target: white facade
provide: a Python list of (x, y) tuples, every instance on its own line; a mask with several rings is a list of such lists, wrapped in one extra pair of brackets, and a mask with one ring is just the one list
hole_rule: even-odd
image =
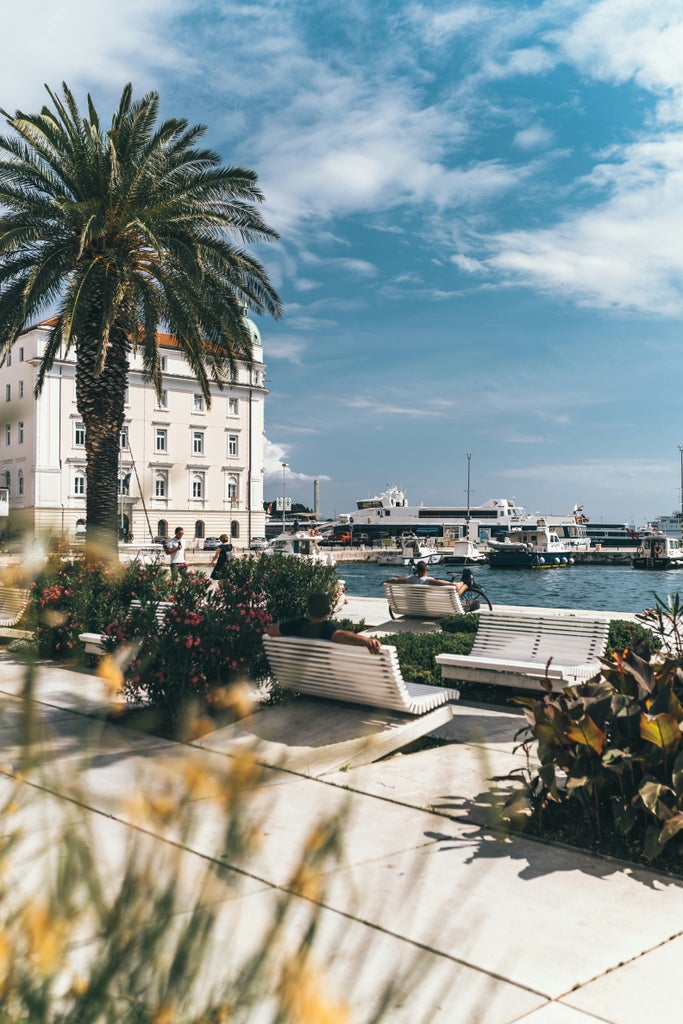
[[(207, 409), (198, 386), (172, 335), (160, 335), (164, 392), (160, 402), (143, 376), (141, 357), (131, 360), (121, 441), (119, 514), (123, 534), (132, 535), (136, 543), (143, 543), (158, 535), (172, 535), (176, 526), (183, 526), (187, 540), (229, 533), (239, 547), (247, 546), (251, 537), (266, 534), (263, 501), (264, 366), (261, 339), (256, 326), (247, 319), (253, 343), (253, 366), (239, 365), (236, 378), (221, 390), (213, 384), (211, 408)], [(8, 486), (11, 526), (39, 535), (60, 534), (71, 540), (85, 529), (85, 431), (76, 406), (74, 354), (56, 359), (38, 400), (32, 397), (49, 326), (41, 323), (19, 337), (0, 373), (0, 487)]]

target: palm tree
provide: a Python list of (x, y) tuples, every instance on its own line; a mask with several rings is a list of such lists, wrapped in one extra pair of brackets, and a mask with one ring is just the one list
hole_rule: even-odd
[(124, 89), (108, 130), (104, 130), (89, 94), (85, 118), (65, 83), (61, 97), (46, 87), (53, 105), (31, 115), (1, 111), (13, 133), (0, 138), (0, 366), (20, 333), (47, 311), (56, 315), (46, 342), (35, 390), (37, 396), (57, 356), (75, 349), (77, 405), (86, 429), (87, 483), (87, 557), (94, 559), (101, 544), (111, 553), (116, 544), (118, 456), (130, 355), (141, 352), (145, 373), (159, 394), (163, 385), (157, 333), (161, 326), (175, 335), (209, 406), (211, 382), (221, 385), (235, 373), (238, 361), (251, 359), (251, 340), (242, 315), (245, 303), (258, 313), (281, 314), (281, 302), (262, 265), (241, 246), (245, 243), (278, 239), (253, 204), (263, 201), (254, 171), (221, 165), (219, 154), (196, 145), (207, 129), (176, 118), (158, 123), (159, 97), (154, 91), (134, 102), (130, 83)]

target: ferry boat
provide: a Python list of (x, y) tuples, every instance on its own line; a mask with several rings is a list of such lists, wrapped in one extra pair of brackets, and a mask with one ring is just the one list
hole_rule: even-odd
[(486, 556), (479, 548), (476, 543), (469, 540), (463, 539), (450, 542), (448, 552), (442, 555), (442, 560), (443, 564), (463, 566), (468, 566), (482, 563), (486, 561)]
[(489, 563), (492, 568), (558, 568), (573, 564), (572, 550), (548, 525), (544, 518), (539, 518), (534, 528), (526, 526), (511, 532), (501, 541), (489, 540)]
[[(528, 515), (523, 507), (517, 504), (514, 498), (492, 498), (478, 505), (440, 506), (410, 506), (404, 494), (396, 485), (374, 497), (358, 500), (356, 513), (339, 516), (341, 520), (368, 534), (371, 539), (401, 535), (408, 530), (418, 536), (444, 537), (447, 544), (459, 540), (479, 541), (484, 543), (503, 537), (511, 531), (525, 526), (535, 528), (536, 516)], [(544, 516), (546, 522), (555, 529), (568, 546), (576, 550), (589, 550), (590, 542), (586, 532), (587, 518), (581, 514), (582, 506), (575, 506), (571, 514), (562, 516)]]
[(674, 511), (668, 516), (660, 516), (655, 519), (651, 525), (651, 529), (654, 533), (663, 534), (670, 537), (680, 539), (683, 537), (683, 511)]
[(643, 537), (632, 562), (634, 569), (665, 570), (683, 568), (683, 551), (679, 540), (661, 533), (653, 533)]

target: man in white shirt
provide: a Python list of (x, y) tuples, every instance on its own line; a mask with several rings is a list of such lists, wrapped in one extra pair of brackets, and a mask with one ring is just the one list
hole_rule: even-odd
[(179, 574), (184, 574), (188, 571), (185, 558), (185, 544), (183, 539), (184, 531), (182, 527), (176, 527), (174, 537), (166, 546), (166, 551), (171, 557), (171, 561), (170, 566), (172, 579), (176, 580)]

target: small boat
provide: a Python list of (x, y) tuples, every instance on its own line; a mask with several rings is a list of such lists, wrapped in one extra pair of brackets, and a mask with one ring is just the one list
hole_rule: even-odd
[(381, 565), (406, 566), (413, 565), (422, 560), (428, 564), (435, 564), (441, 561), (442, 555), (432, 546), (413, 535), (407, 534), (397, 540), (397, 549), (382, 550), (378, 556), (377, 563)]
[(283, 533), (272, 539), (269, 550), (264, 552), (265, 555), (273, 553), (280, 554), (333, 566), (337, 563), (332, 554), (321, 552), (318, 546), (319, 537), (307, 532), (299, 531), (291, 534)]
[(479, 564), (486, 561), (486, 557), (480, 550), (476, 543), (470, 540), (463, 539), (454, 541), (450, 545), (451, 549), (448, 553), (444, 553), (442, 557), (443, 564), (464, 566), (469, 565)]
[(572, 550), (547, 524), (545, 519), (539, 518), (535, 527), (525, 527), (512, 531), (501, 541), (489, 540), (489, 563), (492, 568), (558, 568), (573, 564)]
[(643, 537), (632, 562), (634, 569), (665, 570), (683, 568), (683, 551), (679, 540), (662, 533), (653, 533)]

